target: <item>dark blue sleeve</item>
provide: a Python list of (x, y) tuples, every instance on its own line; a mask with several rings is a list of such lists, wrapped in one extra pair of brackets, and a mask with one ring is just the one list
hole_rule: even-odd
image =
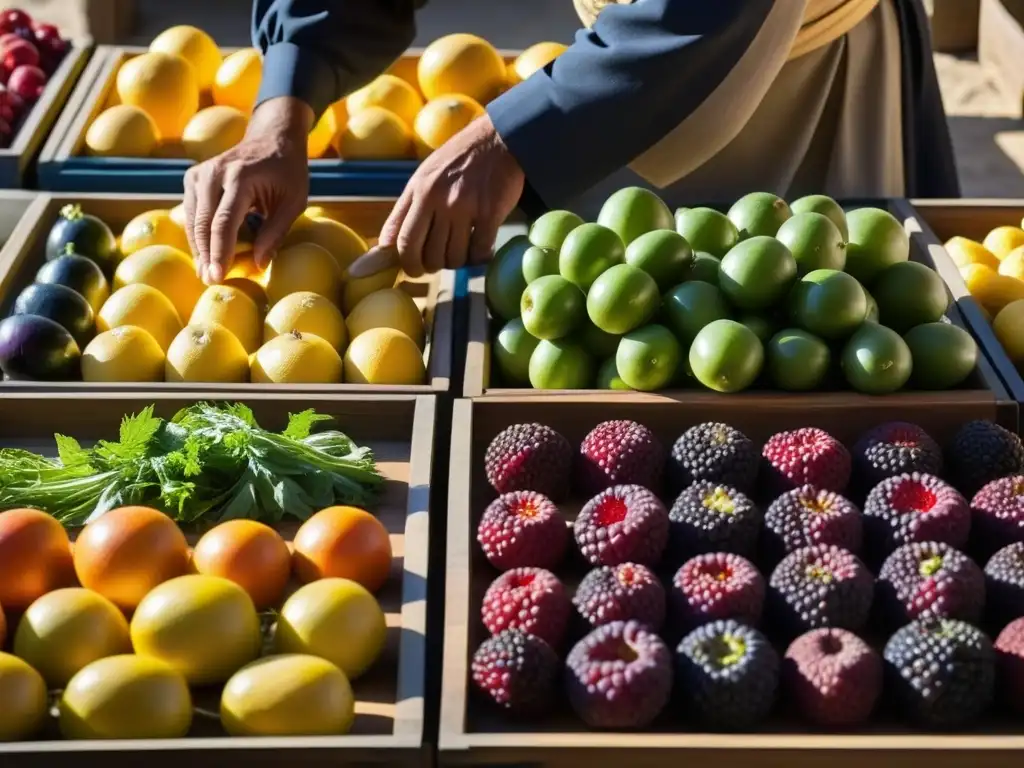
[(253, 45), (263, 53), (263, 74), (257, 104), (281, 96), (292, 96), (307, 102), (318, 116), (330, 104), (367, 83), (386, 69), (411, 43), (415, 35), (414, 10), (417, 3), (413, 0), (254, 0), (251, 33)]
[(527, 195), (537, 194), (547, 206), (557, 207), (632, 161), (682, 122), (715, 90), (745, 53), (772, 9), (772, 0), (638, 0), (631, 5), (606, 5), (593, 29), (580, 31), (571, 47), (547, 67), (493, 101), (486, 109), (500, 136), (523, 168), (528, 184)]

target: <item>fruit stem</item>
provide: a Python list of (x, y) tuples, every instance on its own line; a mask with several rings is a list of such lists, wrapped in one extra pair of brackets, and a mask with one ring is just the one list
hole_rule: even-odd
[(62, 207), (59, 212), (61, 217), (69, 221), (74, 221), (82, 218), (84, 214), (80, 205), (78, 204), (69, 204)]

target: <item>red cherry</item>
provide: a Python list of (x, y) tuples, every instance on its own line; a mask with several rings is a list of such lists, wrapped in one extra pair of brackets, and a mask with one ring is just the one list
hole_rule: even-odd
[(16, 114), (20, 114), (25, 109), (25, 101), (17, 94), (0, 86), (0, 104), (13, 110)]
[(23, 42), (24, 40), (21, 36), (13, 32), (6, 32), (0, 35), (0, 51), (4, 50), (9, 44), (16, 42)]
[(10, 9), (0, 12), (0, 32), (8, 32), (13, 31), (19, 28), (31, 28), (33, 23), (32, 18), (26, 13), (19, 9)]
[(19, 66), (12, 71), (8, 79), (7, 88), (30, 104), (39, 98), (47, 83), (47, 75), (37, 66)]
[(34, 28), (34, 38), (40, 41), (48, 40), (54, 38), (60, 39), (61, 35), (59, 30), (55, 25), (46, 23), (37, 23)]
[(26, 41), (12, 41), (0, 53), (0, 64), (6, 72), (10, 73), (19, 66), (38, 66), (40, 58), (38, 49), (32, 44)]

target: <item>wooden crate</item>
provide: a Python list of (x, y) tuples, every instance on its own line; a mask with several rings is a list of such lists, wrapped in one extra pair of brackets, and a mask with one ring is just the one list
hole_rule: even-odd
[(38, 101), (32, 108), (13, 139), (11, 146), (0, 150), (0, 188), (23, 188), (30, 179), (33, 163), (58, 120), (85, 68), (93, 47), (91, 40), (72, 41), (71, 48), (48, 82)]
[[(546, 398), (562, 396), (578, 396), (588, 392), (609, 402), (621, 399), (628, 400), (634, 395), (628, 392), (599, 390), (540, 390), (491, 386), (492, 368), (491, 341), (496, 328), (501, 328), (490, 316), (486, 301), (484, 276), (478, 275), (469, 279), (469, 338), (463, 376), (463, 396), (476, 399), (494, 397)], [(973, 330), (961, 316), (958, 305), (966, 290), (961, 280), (959, 287), (949, 274), (947, 254), (933, 252), (916, 220), (913, 210), (905, 200), (891, 200), (872, 203), (886, 208), (904, 222), (911, 239), (911, 259), (935, 268), (946, 282), (950, 291), (951, 301), (947, 317), (956, 325)], [(989, 361), (981, 355), (977, 370), (961, 389), (946, 394), (953, 398), (961, 397), (969, 399), (979, 396), (993, 397), (1012, 411), (1009, 396)], [(797, 398), (811, 407), (828, 406), (839, 397), (851, 401), (859, 398), (866, 406), (880, 398), (846, 392), (829, 392), (779, 394), (790, 399)], [(650, 394), (651, 398), (693, 397), (695, 390), (668, 390)], [(743, 393), (717, 396), (739, 402), (746, 398), (763, 398), (765, 393), (751, 390)], [(886, 400), (911, 402), (917, 395), (909, 390), (886, 396)], [(526, 232), (524, 227), (515, 231), (509, 229), (509, 235)]]
[(1024, 0), (981, 0), (978, 40), (978, 54), (980, 62), (996, 73), (1003, 91), (1016, 116), (1024, 118)]
[[(115, 47), (99, 46), (96, 54), (102, 57), (83, 80), (74, 95), (75, 109), (67, 111), (55, 128), (53, 138), (40, 160), (40, 187), (47, 190), (72, 191), (181, 194), (184, 174), (193, 163), (189, 159), (111, 158), (87, 157), (84, 153), (84, 139), (87, 128), (101, 111), (112, 103), (117, 71), (125, 60), (148, 50), (139, 46)], [(375, 161), (340, 160), (336, 159), (310, 159), (310, 194), (317, 195), (375, 196), (398, 197), (419, 163), (415, 160)], [(423, 49), (410, 49), (388, 70), (416, 86), (416, 65)], [(512, 62), (519, 53), (515, 51), (501, 51), (507, 62)], [(228, 53), (238, 49), (225, 48), (223, 52)]]
[[(375, 514), (389, 529), (394, 556), (390, 579), (377, 596), (387, 618), (388, 636), (384, 652), (371, 670), (352, 684), (356, 698), (356, 720), (350, 735), (331, 737), (277, 738), (226, 738), (217, 721), (197, 714), (190, 737), (177, 740), (61, 741), (54, 722), (44, 738), (29, 742), (0, 744), (0, 764), (8, 768), (35, 766), (102, 766), (132, 768), (141, 764), (219, 768), (224, 765), (357, 765), (427, 766), (423, 729), (426, 638), (426, 582), (429, 544), (429, 509), (435, 397), (410, 395), (366, 396), (252, 394), (241, 398), (253, 411), (262, 427), (282, 429), (289, 414), (309, 408), (336, 417), (329, 427), (340, 429), (361, 445), (371, 447), (388, 482)], [(167, 417), (205, 396), (198, 393), (147, 395), (136, 393), (102, 393), (84, 400), (80, 394), (56, 393), (44, 398), (20, 392), (0, 397), (0, 447), (15, 447), (53, 454), (55, 430), (83, 441), (116, 438), (120, 419), (154, 403), (156, 415)], [(196, 691), (196, 703), (204, 709), (217, 712), (219, 692)], [(289, 541), (298, 526), (288, 522), (278, 528)]]
[[(427, 369), (427, 383), (417, 386), (338, 384), (279, 385), (267, 384), (177, 384), (173, 383), (135, 384), (89, 384), (81, 382), (1, 382), (0, 392), (21, 389), (123, 390), (192, 389), (198, 388), (209, 391), (232, 391), (243, 385), (246, 390), (275, 392), (299, 389), (314, 392), (430, 393), (447, 392), (451, 376), (454, 272), (446, 271), (421, 279), (403, 281), (398, 285), (411, 294), (424, 312), (427, 335), (424, 358)], [(31, 282), (43, 262), (46, 237), (61, 207), (69, 203), (79, 203), (85, 212), (97, 215), (117, 232), (133, 217), (148, 210), (173, 207), (181, 201), (180, 196), (103, 194), (57, 195), (41, 194), (31, 203), (17, 229), (0, 250), (0, 317), (6, 317), (18, 293)], [(374, 242), (394, 203), (392, 199), (312, 197), (309, 204), (319, 205), (368, 240)]]
[(1024, 403), (1024, 378), (1008, 357), (993, 332), (986, 314), (979, 303), (968, 293), (958, 269), (942, 244), (954, 236), (961, 236), (981, 242), (989, 231), (999, 226), (1024, 226), (1024, 200), (981, 199), (975, 200), (933, 200), (910, 200), (920, 226), (920, 237), (939, 266), (940, 272), (953, 293), (965, 322), (978, 340), (990, 361), (1016, 402)]
[[(631, 394), (611, 400), (588, 394), (527, 397), (504, 395), (454, 402), (448, 509), (446, 611), (439, 755), (440, 765), (525, 765), (534, 766), (627, 765), (633, 768), (702, 765), (754, 768), (810, 768), (816, 766), (902, 768), (919, 762), (937, 768), (959, 768), (967, 765), (991, 768), (1016, 765), (1024, 740), (1019, 723), (985, 724), (978, 733), (925, 735), (892, 722), (879, 722), (864, 730), (839, 733), (813, 732), (779, 714), (756, 733), (701, 733), (671, 704), (648, 732), (589, 732), (560, 698), (553, 715), (534, 724), (506, 719), (472, 693), (468, 672), (471, 655), (487, 634), (478, 616), (483, 593), (498, 573), (487, 563), (476, 541), (476, 527), (484, 509), (495, 496), (485, 477), (484, 456), (489, 442), (511, 423), (536, 422), (552, 426), (576, 446), (594, 425), (609, 419), (633, 419), (653, 429), (667, 446), (689, 427), (707, 421), (725, 421), (761, 443), (776, 431), (804, 426), (822, 427), (849, 446), (869, 427), (900, 419), (919, 424), (943, 442), (966, 420), (1000, 418), (997, 406), (982, 395), (941, 393), (864, 401), (860, 397), (838, 394), (830, 401), (809, 406), (798, 398), (762, 395), (728, 399), (701, 392), (675, 398)], [(561, 572), (571, 590), (583, 572), (569, 568)], [(579, 508), (579, 499), (559, 506), (571, 519)]]

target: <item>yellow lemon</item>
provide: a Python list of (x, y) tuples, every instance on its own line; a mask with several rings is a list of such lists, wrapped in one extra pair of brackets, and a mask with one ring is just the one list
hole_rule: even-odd
[(392, 112), (381, 107), (368, 107), (350, 116), (345, 128), (336, 141), (336, 150), (341, 158), (355, 160), (394, 160), (412, 158), (414, 145), (411, 129), (402, 119)]
[(346, 325), (350, 338), (354, 338), (373, 328), (392, 328), (405, 334), (422, 349), (425, 339), (425, 331), (421, 312), (411, 296), (399, 288), (392, 288), (375, 292), (363, 298), (346, 318)]
[(88, 382), (158, 382), (163, 380), (165, 369), (165, 351), (149, 332), (137, 326), (123, 325), (100, 333), (91, 340), (82, 353), (81, 364), (82, 380)]
[(139, 283), (134, 283), (116, 290), (101, 307), (96, 319), (97, 331), (104, 332), (124, 326), (135, 326), (147, 331), (164, 351), (169, 347), (174, 338), (181, 331), (182, 323), (174, 306), (167, 297), (151, 286)]
[(234, 52), (225, 57), (223, 62), (217, 70), (213, 84), (213, 99), (216, 104), (233, 107), (247, 115), (251, 113), (255, 104), (262, 75), (262, 59), (258, 50), (254, 48), (246, 48)]
[(184, 206), (183, 202), (170, 209), (168, 213), (171, 219), (180, 227), (184, 230), (186, 225), (186, 219)]
[(1013, 250), (1024, 245), (1024, 232), (1021, 228), (1010, 226), (1002, 226), (994, 229), (987, 234), (982, 244), (1000, 260), (1004, 258)]
[(417, 153), (421, 160), (437, 149), (475, 119), (484, 113), (484, 108), (468, 96), (457, 94), (449, 94), (433, 99), (427, 103), (415, 118), (414, 127)]
[(348, 121), (348, 113), (345, 100), (342, 99), (331, 104), (319, 118), (310, 133), (307, 140), (307, 158), (312, 159), (323, 158), (333, 146), (336, 150), (337, 142)]
[(267, 271), (265, 286), (266, 293), (271, 306), (289, 294), (301, 291), (312, 291), (320, 294), (333, 301), (337, 301), (342, 283), (342, 274), (337, 262), (331, 254), (321, 246), (310, 243), (297, 243), (278, 252)]
[(426, 374), (422, 351), (409, 336), (391, 328), (372, 328), (353, 338), (350, 343), (344, 358), (344, 375), (347, 382), (359, 384), (394, 385), (418, 385), (424, 382)]
[(384, 73), (386, 74), (393, 75), (401, 79), (410, 85), (422, 96), (419, 86), (417, 70), (418, 68), (418, 57), (413, 55), (403, 55), (393, 62)]
[(952, 238), (945, 243), (945, 247), (955, 264), (959, 267), (974, 263), (983, 265), (998, 270), (999, 260), (985, 246), (973, 240), (958, 236)]
[(1024, 281), (1024, 245), (1016, 248), (1006, 255), (999, 264), (998, 270), (999, 274), (1003, 275)]
[(1024, 298), (1007, 304), (998, 314), (993, 322), (993, 330), (1010, 358), (1018, 368), (1024, 370)]
[(299, 217), (282, 243), (284, 248), (300, 243), (312, 243), (325, 249), (334, 257), (343, 275), (354, 260), (365, 253), (368, 248), (366, 242), (358, 234), (345, 224), (324, 216), (314, 217), (310, 216), (306, 215)]
[(215, 157), (239, 143), (245, 135), (248, 122), (247, 116), (235, 107), (216, 105), (201, 110), (189, 121), (184, 130), (182, 140), (186, 156), (194, 161), (199, 162)]
[(205, 287), (196, 274), (192, 259), (185, 253), (173, 247), (162, 245), (151, 245), (137, 251), (124, 259), (115, 270), (114, 281), (115, 290), (129, 284), (140, 283), (151, 286), (169, 298), (181, 318), (188, 318)]
[(526, 79), (544, 67), (567, 50), (567, 46), (561, 43), (549, 42), (541, 42), (529, 47), (521, 53), (509, 67), (510, 81), (511, 86)]
[(1024, 299), (1024, 282), (1000, 274), (988, 267), (978, 264), (970, 264), (959, 269), (970, 294), (978, 300), (991, 315), (996, 315), (1008, 304), (1020, 299)]
[(139, 107), (148, 114), (156, 126), (159, 139), (172, 141), (180, 139), (186, 125), (199, 108), (199, 90), (193, 67), (182, 57), (159, 52), (151, 52), (129, 58), (119, 69), (116, 78), (116, 87), (122, 104)]
[(347, 280), (344, 285), (341, 308), (344, 314), (349, 314), (362, 299), (376, 291), (387, 289), (395, 286), (400, 273), (400, 268), (394, 267), (366, 277)]
[(123, 256), (127, 256), (147, 246), (154, 245), (163, 245), (173, 247), (187, 254), (191, 251), (183, 224), (179, 224), (172, 216), (170, 210), (159, 209), (142, 213), (133, 218), (123, 229), (120, 239), (120, 251)]
[(464, 94), (484, 105), (497, 96), (505, 86), (507, 74), (505, 62), (495, 48), (485, 40), (472, 34), (456, 33), (439, 38), (424, 49), (417, 66), (417, 73), (420, 90), (428, 100), (445, 94), (454, 93)]
[(31, 738), (41, 731), (48, 715), (48, 705), (46, 684), (42, 676), (25, 661), (11, 654), (0, 652), (0, 742), (19, 741)]
[(326, 218), (331, 218), (326, 208), (319, 205), (312, 205), (307, 207), (301, 216), (307, 219)]
[(197, 302), (189, 321), (193, 325), (219, 324), (234, 334), (241, 343), (247, 354), (255, 351), (260, 346), (262, 335), (262, 314), (254, 301), (239, 288), (226, 285), (215, 285), (207, 288)]
[(208, 382), (243, 383), (249, 378), (248, 356), (240, 341), (224, 327), (216, 324), (191, 324), (184, 327), (168, 348), (165, 371), (165, 379), (170, 382)]
[(88, 154), (100, 157), (149, 157), (156, 148), (159, 140), (156, 125), (150, 116), (140, 107), (129, 105), (118, 105), (108, 108), (99, 114), (86, 131), (85, 144)]
[(417, 114), (424, 104), (418, 91), (405, 81), (395, 75), (383, 74), (367, 85), (349, 95), (346, 102), (350, 114), (354, 114), (369, 107), (382, 107), (392, 112), (409, 125), (415, 120)]
[(307, 291), (290, 294), (275, 304), (267, 315), (264, 323), (263, 338), (265, 343), (278, 336), (296, 331), (305, 334), (313, 334), (325, 340), (341, 354), (347, 345), (347, 333), (345, 321), (340, 311), (335, 304), (319, 294)]
[(222, 57), (219, 49), (214, 40), (205, 32), (193, 26), (185, 25), (178, 25), (163, 31), (149, 45), (149, 51), (181, 56), (193, 66), (200, 91), (209, 90), (213, 85), (218, 71), (222, 63)]
[(342, 382), (343, 363), (336, 349), (323, 339), (313, 334), (292, 331), (277, 336), (266, 343), (253, 355), (251, 363), (251, 378), (254, 383), (320, 383), (326, 384)]

